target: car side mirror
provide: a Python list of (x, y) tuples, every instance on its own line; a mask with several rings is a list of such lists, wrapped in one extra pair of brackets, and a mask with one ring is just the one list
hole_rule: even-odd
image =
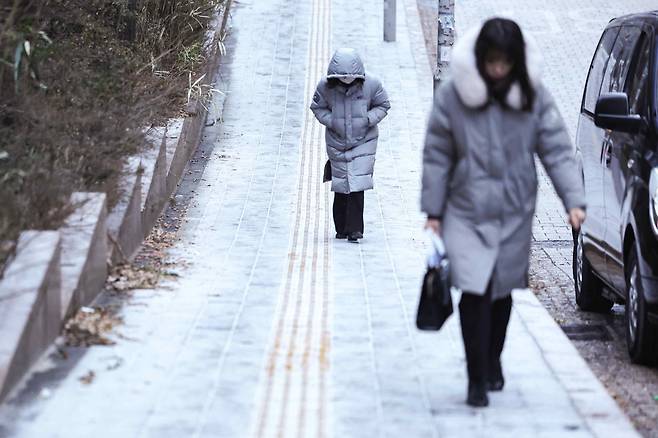
[(642, 119), (640, 115), (629, 114), (629, 108), (628, 97), (626, 93), (618, 92), (601, 94), (596, 104), (594, 118), (594, 122), (596, 126), (601, 128), (635, 134), (639, 132), (642, 125)]

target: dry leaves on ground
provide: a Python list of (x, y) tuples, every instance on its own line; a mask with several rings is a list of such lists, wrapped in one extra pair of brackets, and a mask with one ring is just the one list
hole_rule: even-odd
[(176, 237), (176, 233), (171, 231), (164, 230), (159, 223), (157, 226), (153, 228), (151, 232), (144, 241), (144, 245), (152, 247), (153, 249), (157, 249), (162, 250), (171, 247)]
[(179, 264), (167, 261), (167, 250), (174, 244), (176, 237), (176, 226), (171, 230), (167, 230), (163, 225), (163, 218), (160, 218), (157, 223), (143, 243), (139, 251), (131, 264), (124, 264), (114, 267), (107, 279), (107, 289), (119, 292), (124, 292), (134, 289), (154, 289), (162, 278), (178, 277), (178, 273), (170, 269), (172, 265)]
[(150, 289), (155, 288), (159, 280), (161, 273), (150, 268), (142, 268), (131, 265), (119, 265), (114, 268), (108, 277), (107, 282), (107, 287), (118, 292), (123, 292), (134, 289)]
[(67, 346), (83, 346), (87, 347), (93, 345), (112, 345), (116, 343), (106, 336), (113, 330), (113, 328), (121, 323), (121, 319), (114, 314), (110, 310), (97, 307), (82, 307), (73, 318), (67, 321), (64, 331)]
[(162, 276), (167, 276), (168, 272), (163, 272), (163, 267), (167, 249), (171, 246), (175, 237), (175, 233), (163, 230), (160, 226), (156, 226), (151, 232), (143, 244), (133, 263), (131, 264), (122, 264), (113, 268), (107, 280), (108, 289), (119, 292), (123, 292), (135, 289), (151, 289), (156, 287), (159, 281)]

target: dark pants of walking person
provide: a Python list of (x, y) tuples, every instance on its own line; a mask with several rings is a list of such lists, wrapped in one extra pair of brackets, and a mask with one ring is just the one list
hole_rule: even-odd
[(495, 391), (501, 390), (504, 384), (500, 359), (504, 344), (511, 311), (512, 301), (511, 295), (505, 298), (492, 301), (491, 289), (489, 286), (484, 296), (464, 292), (459, 305), (462, 333), (465, 349), (469, 382), (469, 390), (468, 403), (477, 406), (485, 406), (489, 403), (486, 394), (487, 389)]
[(348, 236), (354, 233), (358, 233), (362, 236), (364, 229), (363, 215), (364, 207), (364, 191), (348, 193), (347, 194), (335, 193), (333, 208), (333, 214), (335, 226), (337, 234)]

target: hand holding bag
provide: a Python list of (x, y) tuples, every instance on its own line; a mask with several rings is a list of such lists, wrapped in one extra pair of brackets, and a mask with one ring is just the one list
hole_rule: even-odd
[(428, 256), (427, 261), (427, 270), (424, 276), (418, 308), (416, 323), (418, 329), (423, 330), (435, 331), (440, 329), (447, 319), (453, 312), (451, 292), (450, 271), (450, 264), (445, 252), (445, 248), (442, 239), (432, 231), (428, 231), (429, 237), (431, 241), (431, 252)]

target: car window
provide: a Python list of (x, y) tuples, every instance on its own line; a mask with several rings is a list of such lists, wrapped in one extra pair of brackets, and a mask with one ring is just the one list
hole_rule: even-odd
[(627, 93), (629, 100), (629, 109), (631, 114), (643, 114), (645, 107), (649, 74), (651, 44), (648, 38), (642, 38), (642, 42), (637, 53), (636, 61), (634, 63), (633, 72), (627, 80), (627, 83), (624, 91)]
[(609, 60), (605, 69), (604, 75), (601, 87), (601, 93), (623, 91), (623, 89), (635, 49), (641, 34), (641, 29), (637, 27), (625, 26), (621, 29), (613, 47)]
[(618, 26), (605, 31), (601, 39), (597, 48), (591, 64), (585, 91), (583, 102), (583, 109), (593, 114), (595, 107), (600, 92), (603, 73), (619, 30)]

